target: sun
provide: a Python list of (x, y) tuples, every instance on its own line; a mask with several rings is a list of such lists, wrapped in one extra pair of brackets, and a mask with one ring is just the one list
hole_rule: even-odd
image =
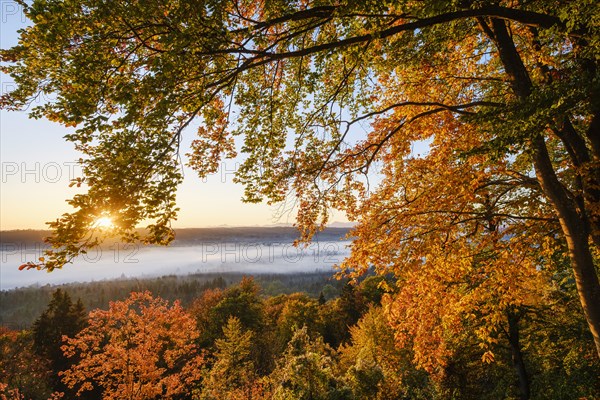
[(114, 224), (111, 218), (106, 216), (101, 217), (97, 218), (94, 224), (95, 227), (106, 229), (114, 227)]

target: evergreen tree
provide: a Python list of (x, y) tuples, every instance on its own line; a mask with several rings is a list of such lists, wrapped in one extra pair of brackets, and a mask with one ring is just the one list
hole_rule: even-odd
[(341, 344), (346, 343), (350, 337), (349, 328), (357, 323), (357, 322), (368, 307), (368, 300), (364, 298), (363, 293), (348, 282), (342, 286), (340, 297), (323, 305), (320, 309), (321, 327), (321, 332), (326, 343), (336, 349)]
[(268, 349), (270, 344), (266, 342), (263, 334), (266, 326), (265, 322), (263, 302), (259, 293), (261, 288), (255, 283), (253, 279), (244, 277), (238, 285), (229, 288), (223, 292), (218, 291), (203, 297), (196, 305), (194, 314), (197, 320), (200, 332), (199, 345), (203, 348), (215, 350), (216, 340), (223, 338), (223, 330), (232, 316), (237, 318), (243, 328), (257, 333), (252, 351), (256, 368), (260, 371), (266, 371), (270, 363), (268, 359)]
[(63, 336), (73, 337), (83, 329), (87, 324), (87, 317), (84, 306), (80, 299), (74, 304), (68, 293), (58, 288), (53, 294), (51, 300), (46, 309), (34, 323), (33, 328), (33, 348), (36, 354), (48, 359), (52, 373), (51, 381), (54, 389), (64, 391), (68, 389), (62, 384), (58, 373), (67, 369), (76, 361), (65, 357), (61, 348), (63, 344)]
[(326, 300), (324, 295), (322, 290), (319, 295), (318, 300), (319, 305), (321, 305), (325, 304), (327, 300)]
[(252, 399), (252, 386), (255, 379), (254, 365), (251, 354), (253, 333), (248, 330), (244, 330), (239, 319), (231, 316), (223, 330), (223, 338), (215, 340), (216, 351), (216, 359), (205, 382), (202, 399)]
[(336, 377), (334, 371), (334, 361), (331, 356), (332, 350), (323, 341), (321, 337), (311, 340), (305, 325), (303, 328), (296, 330), (282, 358), (271, 375), (274, 391), (273, 400), (319, 400), (342, 399), (350, 398), (350, 392), (348, 388), (344, 387)]

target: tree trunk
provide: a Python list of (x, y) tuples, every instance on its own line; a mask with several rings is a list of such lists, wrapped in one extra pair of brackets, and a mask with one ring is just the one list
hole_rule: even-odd
[[(540, 127), (540, 133), (531, 139), (530, 145), (536, 176), (544, 193), (550, 201), (556, 212), (568, 247), (571, 266), (574, 273), (578, 294), (589, 328), (595, 343), (598, 355), (600, 358), (600, 285), (590, 248), (590, 230), (588, 218), (586, 214), (589, 210), (578, 208), (575, 198), (571, 197), (556, 175), (542, 133), (547, 127)], [(513, 91), (521, 100), (525, 100), (531, 93), (533, 86), (526, 69), (507, 30), (506, 24), (503, 20), (493, 19), (491, 32), (505, 70), (511, 80)]]
[(571, 266), (573, 270), (578, 294), (591, 333), (592, 334), (600, 358), (600, 286), (590, 247), (588, 230), (584, 219), (579, 216), (575, 207), (564, 191), (553, 170), (548, 169), (551, 165), (544, 139), (540, 136), (534, 139), (534, 163), (538, 179), (545, 193), (552, 203), (557, 212), (563, 233), (568, 247)]
[(530, 396), (530, 389), (529, 380), (526, 369), (520, 344), (519, 331), (519, 327), (518, 325), (520, 317), (519, 312), (508, 311), (508, 338), (510, 346), (513, 365), (518, 378), (520, 393), (520, 400), (529, 400)]

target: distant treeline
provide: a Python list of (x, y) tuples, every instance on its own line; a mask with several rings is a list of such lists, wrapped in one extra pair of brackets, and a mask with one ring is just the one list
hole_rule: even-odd
[[(290, 243), (299, 238), (297, 228), (285, 226), (283, 227), (227, 227), (205, 228), (188, 228), (175, 230), (175, 239), (172, 245), (177, 246), (187, 246), (201, 243), (245, 242), (259, 243), (264, 242), (277, 242)], [(11, 230), (9, 231), (0, 231), (0, 250), (14, 250), (16, 246), (24, 246), (31, 247), (43, 245), (45, 238), (51, 235), (51, 230)], [(315, 241), (337, 241), (342, 239), (348, 234), (349, 228), (337, 227), (329, 227), (315, 236)]]
[[(133, 278), (82, 283), (36, 286), (0, 291), (0, 325), (13, 329), (28, 329), (44, 310), (51, 298), (54, 291), (59, 288), (66, 292), (74, 299), (81, 299), (87, 310), (99, 308), (107, 309), (109, 301), (122, 300), (128, 297), (131, 292), (148, 290), (157, 296), (170, 300), (180, 300), (185, 307), (207, 289), (222, 289), (240, 282), (245, 275), (241, 273), (204, 273), (181, 276), (171, 275), (154, 278), (137, 279)], [(264, 295), (269, 296), (302, 292), (316, 298), (322, 293), (328, 300), (338, 295), (344, 282), (333, 279), (331, 272), (315, 272), (311, 273), (285, 274), (269, 274), (255, 275), (254, 279), (262, 287)]]
[(45, 230), (20, 230), (0, 231), (0, 249), (5, 250), (11, 250), (14, 245), (38, 245), (44, 243), (44, 238), (50, 236), (51, 231)]

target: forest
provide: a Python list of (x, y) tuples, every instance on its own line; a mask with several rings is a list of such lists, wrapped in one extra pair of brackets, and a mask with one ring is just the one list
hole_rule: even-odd
[[(206, 289), (222, 289), (240, 281), (245, 275), (241, 273), (217, 273), (203, 272), (186, 275), (169, 275), (152, 278), (122, 278), (115, 280), (106, 280), (58, 285), (36, 285), (0, 291), (0, 324), (13, 329), (29, 329), (46, 307), (51, 298), (52, 292), (59, 288), (65, 291), (74, 299), (81, 299), (87, 310), (98, 308), (107, 308), (110, 301), (125, 299), (133, 291), (150, 291), (155, 295), (170, 301), (179, 300), (183, 306), (187, 306)], [(261, 294), (269, 296), (302, 292), (316, 299), (322, 292), (326, 299), (330, 299), (338, 295), (343, 283), (347, 281), (333, 279), (330, 272), (292, 274), (288, 273), (254, 275), (255, 282), (261, 286)]]
[[(489, 348), (482, 348), (474, 338), (479, 325), (474, 322), (448, 344), (446, 362), (423, 369), (412, 350), (396, 346), (396, 332), (388, 322), (383, 309), (388, 297), (397, 291), (393, 280), (372, 274), (353, 283), (322, 274), (247, 276), (238, 275), (182, 277), (171, 276), (148, 280), (123, 280), (17, 289), (0, 293), (4, 321), (11, 312), (22, 317), (23, 309), (41, 310), (32, 320), (20, 319), (21, 329), (0, 327), (0, 398), (8, 399), (256, 399), (517, 399), (525, 386), (532, 399), (594, 399), (600, 397), (600, 367), (584, 317), (577, 309), (572, 280), (561, 281), (563, 290), (554, 294), (553, 306), (525, 309), (508, 317)], [(516, 358), (520, 358), (525, 370), (517, 369)], [(518, 337), (518, 354), (513, 338)]]
[[(51, 232), (42, 256), (19, 265), (21, 270), (56, 271), (112, 240), (147, 245), (166, 245), (177, 242), (173, 224), (180, 215), (179, 190), (188, 170), (202, 180), (217, 172), (224, 161), (239, 163), (233, 181), (242, 187), (241, 201), (274, 207), (275, 216), (292, 218), (297, 232), (296, 246), (308, 245), (340, 212), (351, 223), (349, 253), (335, 268), (343, 286), (325, 282), (319, 292), (288, 281), (294, 292), (280, 291), (260, 278), (202, 284), (178, 294), (153, 287), (130, 288), (88, 310), (84, 304), (99, 293), (67, 295), (69, 287), (54, 292), (45, 307), (30, 309), (25, 330), (6, 328), (3, 340), (4, 396), (54, 398), (349, 399), (589, 399), (600, 398), (600, 2), (594, 0), (159, 0), (17, 0), (27, 21), (11, 48), (1, 49), (2, 71), (15, 82), (11, 90), (0, 97), (0, 108), (6, 112), (26, 111), (29, 117), (56, 122), (79, 155), (80, 174), (69, 181), (68, 209), (47, 224)], [(206, 215), (236, 211), (193, 204)]]

